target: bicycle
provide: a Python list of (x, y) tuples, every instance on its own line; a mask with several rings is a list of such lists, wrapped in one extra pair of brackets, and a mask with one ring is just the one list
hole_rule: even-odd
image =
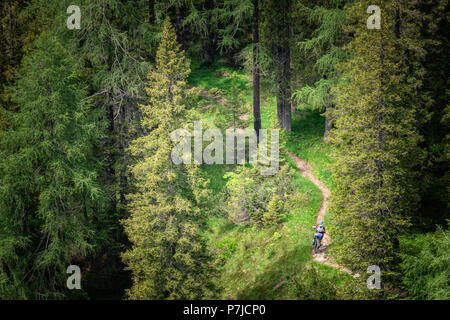
[(321, 244), (321, 240), (316, 237), (314, 237), (313, 242), (314, 253), (317, 253), (319, 248)]

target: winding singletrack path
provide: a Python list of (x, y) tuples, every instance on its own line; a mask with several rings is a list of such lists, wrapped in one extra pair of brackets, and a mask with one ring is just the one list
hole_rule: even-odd
[[(322, 193), (322, 202), (316, 218), (316, 225), (321, 220), (323, 220), (328, 207), (328, 199), (331, 193), (329, 189), (319, 180), (313, 175), (311, 166), (305, 161), (301, 159), (296, 155), (290, 152), (286, 152), (295, 162), (296, 166), (304, 177), (311, 181)], [(318, 251), (318, 253), (314, 253), (312, 248), (311, 252), (314, 261), (336, 268), (356, 278), (359, 277), (359, 274), (354, 274), (346, 267), (339, 265), (327, 258), (325, 258), (325, 253), (326, 249), (331, 242), (328, 234), (325, 234), (321, 242), (321, 246)], [(216, 103), (223, 104), (227, 101), (224, 97), (212, 95), (209, 91), (196, 87), (199, 91), (199, 95), (214, 100)], [(239, 117), (240, 120), (248, 120), (248, 114), (244, 114)], [(237, 129), (231, 127), (226, 130), (236, 129), (238, 132), (243, 132), (243, 129)], [(193, 86), (189, 86), (191, 89)]]
[[(312, 174), (312, 169), (310, 165), (305, 161), (301, 159), (296, 155), (290, 152), (286, 152), (294, 161), (302, 176), (309, 180), (321, 191), (322, 195), (322, 201), (321, 206), (317, 214), (316, 220), (316, 224), (323, 220), (328, 207), (328, 199), (331, 194), (330, 190), (319, 180)], [(321, 242), (321, 246), (316, 254), (311, 248), (311, 252), (314, 261), (336, 268), (351, 275), (356, 278), (360, 276), (358, 274), (354, 274), (347, 268), (343, 266), (339, 265), (335, 263), (329, 259), (325, 258), (325, 252), (328, 246), (331, 242), (329, 235), (328, 236), (327, 232)]]

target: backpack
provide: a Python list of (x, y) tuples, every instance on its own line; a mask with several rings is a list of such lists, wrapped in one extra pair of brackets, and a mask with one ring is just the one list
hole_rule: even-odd
[(325, 229), (323, 225), (318, 225), (316, 229), (318, 231), (316, 232), (322, 233), (326, 230)]

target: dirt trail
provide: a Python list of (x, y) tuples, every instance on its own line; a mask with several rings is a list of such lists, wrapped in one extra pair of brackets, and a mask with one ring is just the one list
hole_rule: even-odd
[[(322, 201), (321, 206), (317, 214), (316, 221), (316, 225), (320, 220), (324, 220), (324, 216), (327, 210), (328, 206), (328, 199), (331, 193), (329, 189), (319, 180), (312, 174), (312, 169), (310, 165), (305, 161), (301, 159), (296, 155), (292, 153), (288, 152), (287, 153), (294, 161), (297, 167), (303, 176), (312, 182), (321, 191), (322, 195)], [(311, 253), (315, 261), (321, 263), (337, 268), (355, 277), (359, 277), (359, 274), (354, 274), (347, 268), (339, 265), (335, 263), (329, 259), (325, 258), (325, 252), (330, 242), (330, 238), (328, 234), (325, 234), (321, 242), (321, 246), (318, 251), (318, 253), (314, 253), (311, 248)]]

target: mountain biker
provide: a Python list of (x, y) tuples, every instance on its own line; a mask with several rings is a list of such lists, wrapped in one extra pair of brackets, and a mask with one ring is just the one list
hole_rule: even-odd
[(322, 239), (326, 231), (326, 230), (323, 224), (323, 223), (322, 219), (317, 225), (313, 226), (313, 227), (316, 231), (313, 238), (313, 245), (315, 239), (318, 239), (319, 241), (318, 247), (320, 247), (320, 242)]

